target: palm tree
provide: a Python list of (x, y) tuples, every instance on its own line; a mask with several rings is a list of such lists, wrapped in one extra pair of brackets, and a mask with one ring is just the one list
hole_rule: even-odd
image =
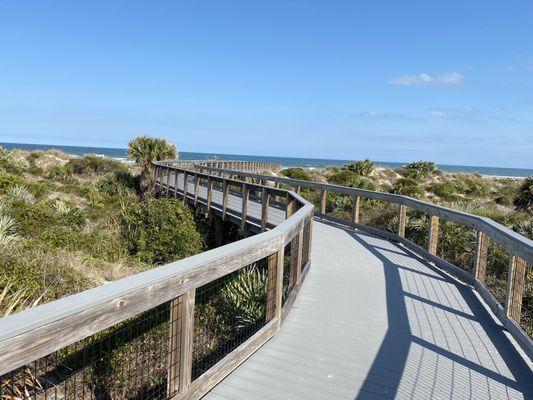
[(146, 135), (142, 135), (129, 142), (128, 147), (128, 158), (133, 159), (142, 169), (140, 177), (140, 186), (142, 191), (146, 191), (152, 187), (152, 162), (157, 161), (177, 158), (178, 154), (176, 146), (163, 139), (151, 137)]

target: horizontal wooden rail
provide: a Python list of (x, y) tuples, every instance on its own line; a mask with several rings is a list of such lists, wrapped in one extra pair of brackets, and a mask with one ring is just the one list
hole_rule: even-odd
[[(380, 192), (329, 184), (305, 181), (200, 165), (195, 165), (196, 169), (221, 176), (230, 176), (253, 181), (270, 182), (275, 186), (285, 185), (294, 188), (318, 191), (319, 207), (314, 213), (318, 217), (365, 231), (403, 244), (432, 262), (472, 285), (476, 288), (484, 300), (529, 356), (533, 359), (533, 341), (519, 325), (520, 319), (520, 310), (526, 285), (527, 270), (533, 263), (533, 241), (488, 218), (452, 209), (402, 195)], [(477, 233), (476, 251), (474, 257), (473, 274), (461, 269), (438, 256), (439, 226), (440, 221), (450, 221), (463, 226), (474, 229)], [(487, 249), (489, 240), (499, 244), (510, 254), (507, 291), (505, 304), (500, 304), (485, 285), (485, 274), (487, 259)], [(360, 223), (360, 198), (383, 201), (398, 205), (398, 226), (396, 234)], [(427, 242), (427, 248), (423, 248), (405, 238), (408, 209), (420, 211), (429, 215), (429, 226)], [(352, 214), (350, 220), (344, 219), (326, 213), (328, 192), (350, 196), (352, 200)]]
[[(286, 244), (296, 239), (308, 247), (299, 251), (309, 255), (313, 206), (296, 193), (231, 179), (163, 163), (155, 163), (153, 172), (155, 190), (164, 196), (181, 196), (185, 202), (206, 205), (208, 214), (216, 212), (225, 217), (230, 214), (236, 219), (236, 210), (229, 207), (227, 199), (233, 195), (230, 188), (240, 189), (243, 195), (248, 191), (260, 194), (249, 198), (265, 215), (259, 219), (257, 231), (262, 233), (135, 275), (0, 319), (0, 376), (44, 357), (168, 302), (171, 306), (168, 382), (168, 393), (181, 399), (199, 398), (280, 329), (282, 321), (281, 297), (283, 280), (283, 254)], [(266, 304), (268, 319), (264, 327), (200, 376), (193, 379), (191, 374), (192, 362), (192, 343), (194, 332), (194, 293), (201, 287), (268, 257), (269, 297)], [(268, 229), (268, 212), (272, 210), (268, 202), (277, 196), (290, 198), (295, 207), (289, 216)], [(215, 183), (221, 183), (222, 204), (216, 204), (212, 198)], [(243, 211), (239, 218), (247, 224), (247, 213)], [(200, 188), (207, 188), (207, 199), (200, 194)], [(292, 292), (295, 297), (301, 277)], [(307, 260), (304, 271), (308, 269), (311, 262)], [(288, 312), (289, 305), (285, 305), (284, 312)]]

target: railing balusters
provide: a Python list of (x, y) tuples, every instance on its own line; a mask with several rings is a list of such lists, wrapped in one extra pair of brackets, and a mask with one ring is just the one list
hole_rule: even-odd
[(355, 194), (353, 195), (352, 206), (352, 213), (351, 222), (356, 223), (354, 224), (359, 224), (360, 210), (360, 196), (359, 196)]
[(430, 219), (429, 229), (428, 242), (428, 252), (433, 255), (436, 255), (437, 251), (438, 242), (439, 226), (439, 217), (431, 214)]

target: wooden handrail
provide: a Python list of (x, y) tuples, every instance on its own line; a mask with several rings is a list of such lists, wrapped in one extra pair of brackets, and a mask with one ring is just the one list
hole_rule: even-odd
[[(452, 209), (407, 196), (329, 184), (305, 181), (200, 165), (195, 165), (197, 170), (224, 175), (231, 175), (243, 179), (249, 179), (273, 183), (276, 187), (281, 184), (296, 188), (304, 188), (319, 191), (319, 211), (315, 211), (316, 216), (338, 223), (350, 226), (403, 244), (432, 262), (462, 279), (476, 288), (484, 300), (529, 356), (533, 358), (533, 341), (519, 325), (520, 319), (520, 310), (527, 272), (533, 263), (533, 241), (488, 218)], [(440, 220), (450, 221), (469, 228), (475, 229), (477, 233), (476, 250), (474, 257), (473, 275), (437, 256), (439, 224)], [(500, 303), (485, 285), (485, 274), (488, 244), (490, 240), (504, 247), (510, 255), (505, 305)], [(396, 234), (359, 223), (360, 198), (364, 198), (388, 202), (398, 205), (398, 230)], [(428, 247), (424, 249), (405, 237), (405, 228), (408, 208), (429, 214)], [(326, 213), (327, 193), (334, 193), (352, 196), (352, 215), (350, 221)]]
[[(313, 205), (294, 192), (253, 184), (162, 163), (154, 163), (154, 189), (163, 195), (178, 196), (178, 174), (184, 183), (183, 200), (198, 204), (201, 200), (207, 207), (207, 213), (218, 213), (224, 217), (235, 210), (229, 210), (227, 199), (231, 194), (228, 187), (241, 187), (244, 195), (249, 189), (262, 192), (262, 213), (266, 214), (260, 219), (258, 230), (262, 233), (144, 272), (0, 319), (0, 376), (122, 322), (132, 317), (170, 301), (171, 313), (179, 313), (181, 322), (179, 327), (171, 327), (170, 358), (174, 357), (173, 348), (179, 347), (181, 360), (168, 360), (171, 366), (179, 364), (179, 368), (169, 368), (169, 390), (179, 393), (180, 398), (198, 398), (218, 382), (242, 361), (279, 330), (282, 321), (281, 298), (283, 279), (283, 253), (285, 245), (298, 236), (300, 242), (304, 241), (303, 234), (310, 231), (309, 225), (313, 217)], [(194, 327), (194, 293), (197, 288), (268, 257), (269, 261), (270, 284), (275, 297), (268, 300), (267, 308), (271, 315), (264, 327), (197, 379), (191, 382), (192, 338)], [(287, 196), (295, 206), (292, 213), (283, 221), (276, 226), (268, 225), (268, 199), (276, 196)], [(219, 208), (211, 199), (214, 182), (222, 182), (223, 207)], [(200, 179), (208, 182), (207, 199), (199, 197), (199, 185)], [(194, 197), (187, 197), (189, 178), (194, 179)], [(247, 224), (247, 213), (243, 203), (242, 221)], [(307, 237), (307, 246), (311, 247), (311, 239)], [(297, 286), (293, 290), (293, 297), (298, 293)], [(310, 248), (305, 248), (306, 255), (310, 253)], [(170, 185), (173, 176), (174, 187)], [(308, 261), (305, 271), (310, 267)]]

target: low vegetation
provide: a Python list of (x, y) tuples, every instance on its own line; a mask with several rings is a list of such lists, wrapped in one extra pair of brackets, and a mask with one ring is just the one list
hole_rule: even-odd
[[(93, 155), (73, 157), (55, 150), (28, 152), (17, 150), (10, 151), (0, 148), (0, 291), (3, 295), (0, 304), (0, 315), (18, 311), (34, 304), (45, 302), (120, 278), (197, 253), (203, 249), (205, 241), (199, 226), (188, 207), (173, 199), (147, 197), (142, 195), (139, 174), (147, 165), (128, 165), (109, 158)], [(167, 145), (172, 151), (152, 151), (150, 156), (156, 159), (176, 155), (174, 147)]]

